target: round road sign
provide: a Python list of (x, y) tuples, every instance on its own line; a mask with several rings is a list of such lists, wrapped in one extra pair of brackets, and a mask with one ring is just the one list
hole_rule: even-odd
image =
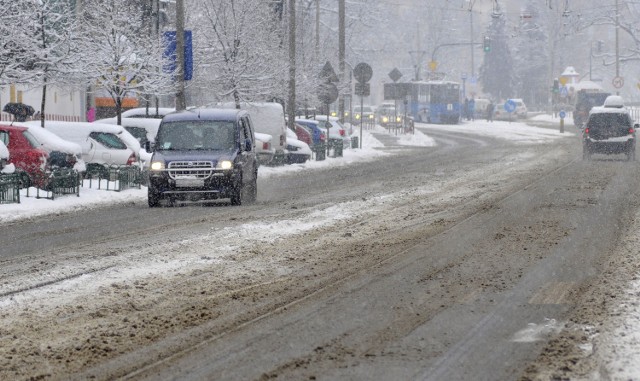
[(354, 76), (357, 81), (361, 83), (365, 83), (369, 81), (372, 77), (373, 72), (371, 66), (365, 63), (358, 63), (353, 70)]
[(624, 84), (624, 80), (623, 77), (619, 76), (617, 76), (613, 78), (612, 83), (615, 88), (622, 88)]
[(559, 113), (560, 118), (564, 118), (563, 119), (566, 117), (566, 113), (565, 110), (561, 110)]
[(514, 112), (516, 108), (516, 102), (510, 99), (506, 103), (505, 101), (504, 108), (506, 112), (510, 113)]

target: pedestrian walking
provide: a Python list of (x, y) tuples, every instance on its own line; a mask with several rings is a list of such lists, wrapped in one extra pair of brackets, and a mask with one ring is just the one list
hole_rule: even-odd
[(462, 118), (464, 119), (468, 119), (468, 113), (469, 103), (469, 99), (465, 97), (462, 113), (463, 113)]
[(493, 122), (493, 118), (494, 110), (495, 107), (492, 101), (490, 100), (489, 104), (487, 105), (486, 112), (486, 117), (488, 122)]

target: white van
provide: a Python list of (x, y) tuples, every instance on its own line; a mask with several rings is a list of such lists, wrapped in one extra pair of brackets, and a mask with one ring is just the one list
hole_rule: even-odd
[(137, 139), (128, 132), (121, 126), (97, 123), (79, 122), (45, 121), (45, 129), (57, 135), (65, 140), (79, 144), (82, 149), (82, 156), (88, 167), (96, 165), (108, 166), (113, 165), (141, 165), (139, 154), (141, 148)]
[[(275, 155), (274, 159), (278, 162), (282, 162), (285, 156), (287, 128), (284, 112), (282, 105), (278, 103), (256, 102), (247, 103), (247, 102), (240, 103), (241, 109), (248, 111), (255, 126), (255, 132), (268, 134), (272, 136), (271, 146), (275, 151)], [(220, 103), (217, 107), (224, 108), (236, 108), (234, 102)]]

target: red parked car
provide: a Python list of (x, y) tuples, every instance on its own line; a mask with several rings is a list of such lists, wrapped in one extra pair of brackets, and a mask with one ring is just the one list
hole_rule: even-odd
[(295, 123), (294, 126), (295, 130), (294, 131), (296, 135), (298, 140), (305, 142), (307, 145), (312, 146), (313, 144), (313, 133), (309, 128), (298, 123)]
[(28, 185), (41, 186), (45, 185), (45, 172), (48, 159), (48, 153), (44, 150), (39, 142), (28, 130), (28, 128), (24, 127), (0, 124), (0, 140), (5, 144), (9, 151), (10, 157), (9, 162), (15, 164), (16, 170), (20, 170), (28, 175), (29, 181)]

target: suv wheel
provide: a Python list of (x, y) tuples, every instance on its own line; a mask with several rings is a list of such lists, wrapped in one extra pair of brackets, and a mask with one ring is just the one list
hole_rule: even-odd
[(160, 204), (160, 200), (161, 196), (150, 187), (148, 189), (148, 206), (152, 208), (154, 207), (158, 207)]
[(239, 179), (238, 183), (234, 186), (233, 194), (231, 195), (230, 200), (231, 204), (234, 205), (242, 205), (244, 188), (242, 184), (242, 179)]
[(627, 160), (630, 161), (635, 161), (636, 157), (636, 152), (635, 147), (630, 147), (627, 153)]

